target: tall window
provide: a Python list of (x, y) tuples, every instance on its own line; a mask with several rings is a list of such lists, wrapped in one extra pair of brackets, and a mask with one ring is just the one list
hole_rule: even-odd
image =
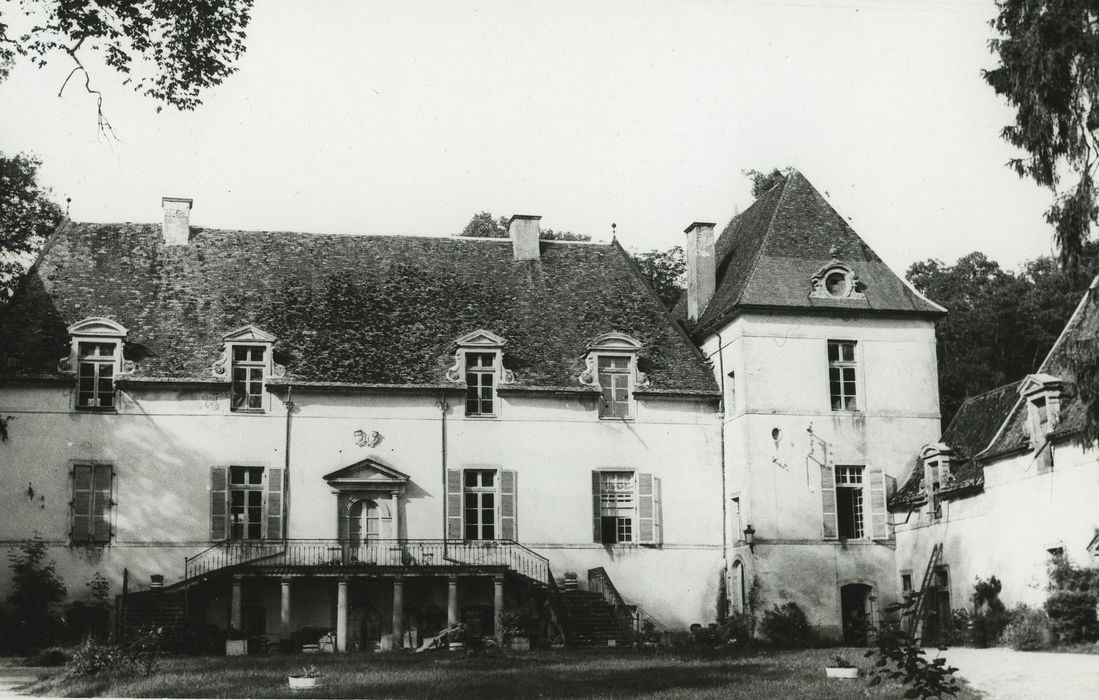
[(465, 533), (465, 539), (474, 540), (496, 540), (496, 470), (465, 470), (464, 474), (463, 493)]
[(634, 530), (633, 526), (636, 509), (635, 495), (636, 491), (634, 472), (600, 472), (600, 483), (601, 542), (607, 544), (634, 542)]
[(73, 545), (90, 544), (108, 544), (111, 538), (110, 517), (113, 470), (112, 465), (102, 464), (74, 464), (73, 475), (72, 526), (71, 537)]
[(263, 468), (234, 466), (229, 468), (229, 491), (230, 539), (239, 540), (262, 540), (263, 492)]
[(938, 520), (942, 518), (942, 502), (940, 493), (946, 470), (939, 460), (928, 462), (925, 477), (927, 480), (927, 497), (930, 515), (934, 520)]
[(839, 537), (843, 538), (856, 539), (865, 537), (864, 510), (863, 466), (836, 466), (836, 497), (838, 512)]
[(78, 386), (77, 407), (81, 409), (108, 409), (115, 407), (114, 386), (115, 371), (117, 360), (118, 344), (111, 342), (78, 342)]
[(632, 358), (623, 356), (600, 356), (597, 363), (598, 381), (602, 394), (602, 401), (599, 416), (609, 418), (630, 418), (629, 385)]
[(264, 378), (267, 362), (266, 353), (267, 347), (260, 345), (234, 345), (233, 350), (232, 375), (232, 410), (263, 410), (262, 396)]
[(841, 341), (829, 340), (828, 345), (829, 379), (831, 404), (833, 411), (858, 411), (856, 383), (855, 341)]
[(495, 353), (488, 353), (466, 352), (465, 357), (465, 375), (467, 388), (466, 401), (466, 415), (494, 415), (494, 383), (496, 372)]

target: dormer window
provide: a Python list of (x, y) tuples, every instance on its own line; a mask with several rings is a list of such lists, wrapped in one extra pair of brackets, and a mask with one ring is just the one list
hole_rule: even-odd
[(649, 385), (646, 376), (637, 369), (638, 355), (643, 346), (636, 340), (622, 333), (608, 333), (600, 336), (589, 344), (585, 358), (587, 368), (579, 377), (580, 383), (600, 389), (599, 417), (606, 419), (632, 419), (634, 415), (633, 394), (636, 389)]
[(70, 326), (68, 330), (71, 340), (70, 355), (60, 361), (58, 369), (76, 374), (76, 394), (75, 409), (83, 411), (114, 411), (116, 407), (115, 381), (124, 368), (123, 345), (128, 330), (108, 318), (89, 318)]
[(503, 367), (503, 348), (507, 340), (487, 330), (478, 330), (457, 339), (454, 364), (446, 372), (447, 379), (456, 383), (464, 382), (466, 386), (465, 416), (478, 417), (498, 417), (499, 408), (496, 390), (499, 385), (514, 382), (514, 375)]
[(212, 373), (219, 378), (227, 375), (230, 382), (230, 411), (243, 413), (263, 413), (266, 407), (265, 383), (270, 378), (283, 376), (286, 369), (273, 363), (273, 347), (276, 337), (250, 324), (223, 336), (224, 345), (221, 358), (213, 364)]
[(862, 292), (863, 286), (854, 272), (848, 265), (837, 260), (833, 260), (816, 272), (811, 279), (812, 290), (809, 296), (813, 298), (838, 299), (866, 299)]
[(943, 516), (943, 502), (941, 493), (953, 478), (950, 467), (952, 452), (950, 447), (942, 443), (933, 443), (925, 447), (920, 453), (924, 466), (924, 486), (927, 502), (928, 514), (933, 522), (940, 520)]

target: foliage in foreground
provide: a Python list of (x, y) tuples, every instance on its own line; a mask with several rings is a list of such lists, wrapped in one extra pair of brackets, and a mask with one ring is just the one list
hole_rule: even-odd
[(138, 672), (147, 677), (156, 671), (159, 661), (162, 630), (154, 627), (148, 627), (137, 631), (130, 640), (120, 643), (112, 643), (90, 638), (86, 639), (73, 655), (67, 666), (68, 673), (75, 677), (85, 677), (112, 671)]
[[(886, 681), (898, 682), (904, 686), (903, 697), (924, 699), (958, 695), (960, 688), (957, 679), (953, 675), (957, 668), (946, 665), (946, 659), (940, 656), (929, 660), (920, 640), (904, 628), (913, 621), (918, 611), (919, 596), (915, 595), (902, 603), (893, 604), (885, 608), (886, 614), (900, 613), (902, 623), (886, 625), (875, 634), (876, 649), (866, 651), (866, 657), (875, 659), (870, 673), (869, 686), (874, 687)], [(946, 651), (946, 646), (938, 646), (939, 651)]]
[(7, 599), (14, 611), (10, 629), (6, 630), (7, 644), (14, 647), (13, 651), (29, 651), (47, 647), (59, 638), (63, 630), (63, 624), (58, 606), (65, 598), (67, 592), (65, 586), (56, 573), (54, 561), (47, 559), (47, 545), (37, 537), (26, 542), (18, 550), (8, 553), (11, 566), (12, 590)]
[(1052, 557), (1049, 567), (1050, 592), (1044, 605), (1044, 609), (1049, 619), (1050, 627), (1059, 644), (1074, 644), (1084, 642), (1093, 642), (1099, 639), (1099, 622), (1096, 609), (1099, 602), (1099, 570), (1091, 568), (1074, 566), (1065, 555)]
[(4, 304), (13, 292), (17, 279), (62, 219), (62, 210), (52, 199), (52, 191), (38, 183), (38, 172), (42, 162), (32, 155), (24, 153), (7, 156), (0, 151), (0, 305)]

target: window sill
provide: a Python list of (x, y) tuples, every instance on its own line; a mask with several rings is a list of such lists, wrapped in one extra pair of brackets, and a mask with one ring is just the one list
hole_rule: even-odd
[(267, 413), (264, 409), (230, 409), (230, 414), (251, 415), (263, 415)]
[(471, 414), (467, 413), (465, 416), (466, 418), (477, 419), (496, 419), (500, 417), (496, 414)]
[(117, 407), (77, 407), (73, 410), (78, 413), (84, 413), (93, 414), (97, 413), (102, 414), (117, 414), (118, 412)]
[(599, 416), (599, 421), (616, 422), (623, 422), (621, 423), (634, 422), (636, 419), (632, 416), (627, 417), (605, 416)]

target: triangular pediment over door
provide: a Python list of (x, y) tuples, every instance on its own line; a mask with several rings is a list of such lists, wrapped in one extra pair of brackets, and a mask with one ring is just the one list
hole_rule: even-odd
[(323, 477), (336, 493), (336, 512), (338, 537), (352, 547), (359, 547), (362, 541), (376, 538), (393, 541), (401, 537), (401, 522), (400, 505), (401, 495), (410, 479), (407, 474), (368, 458), (328, 474)]

